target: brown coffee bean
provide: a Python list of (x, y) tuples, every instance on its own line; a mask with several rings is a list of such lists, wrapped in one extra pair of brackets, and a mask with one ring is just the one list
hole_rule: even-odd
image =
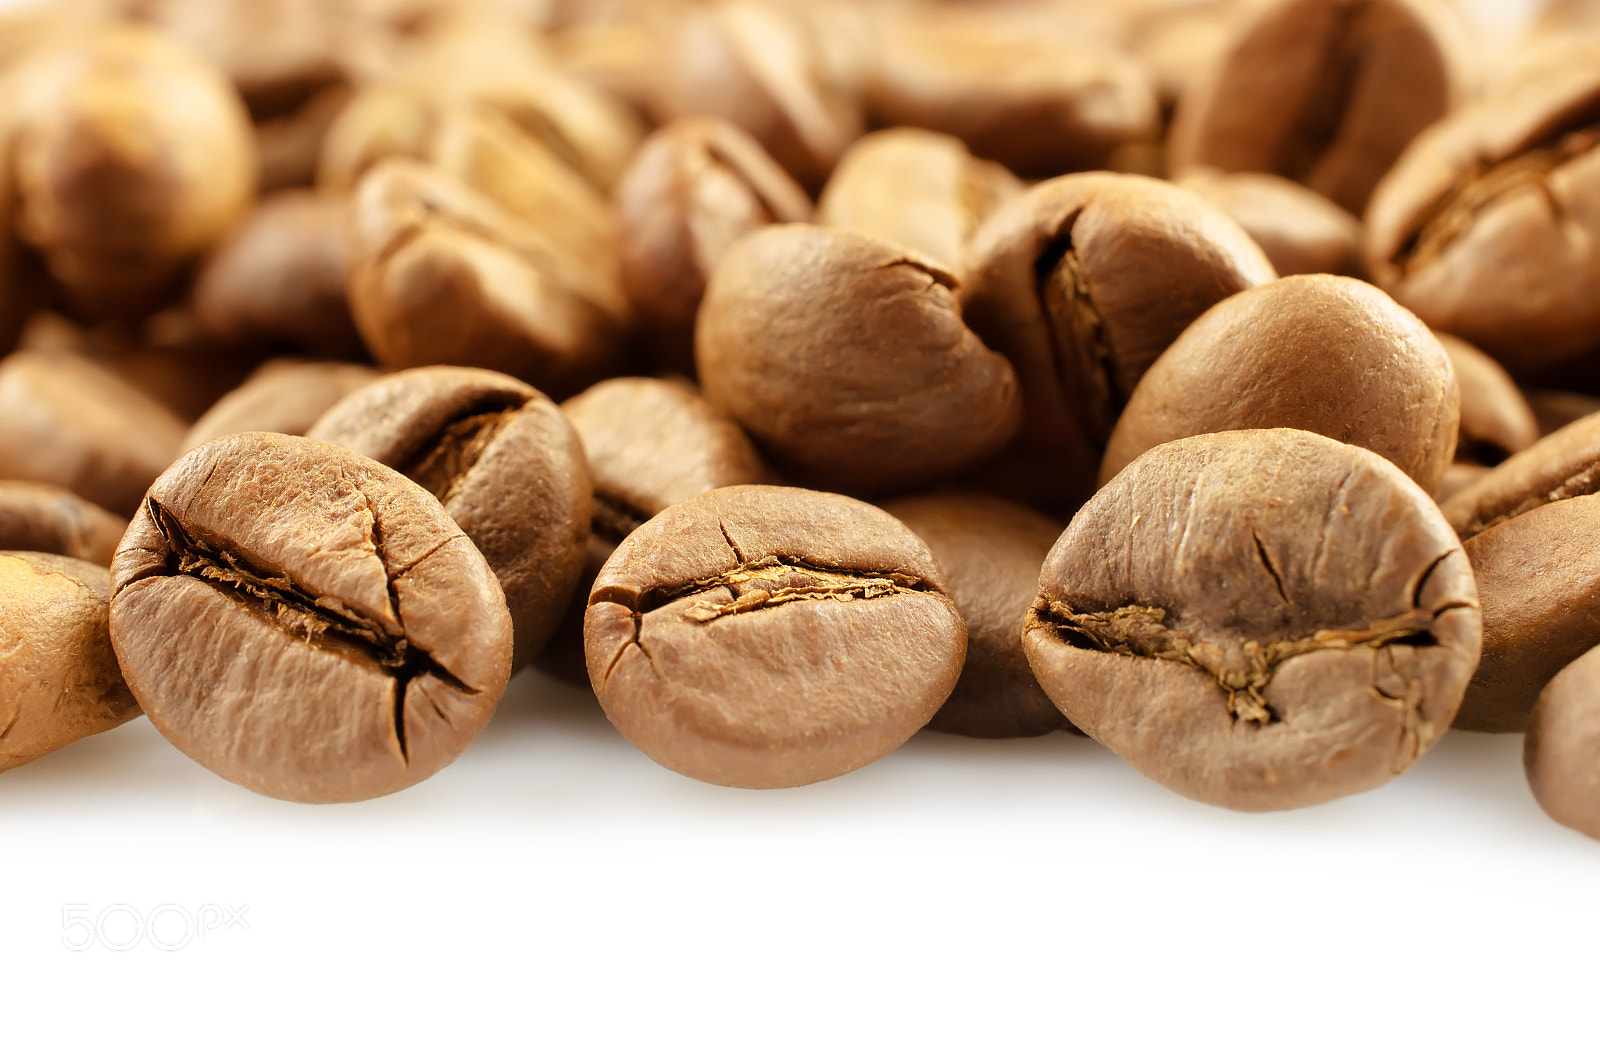
[(818, 224), (846, 229), (910, 248), (952, 274), (959, 275), (971, 237), (982, 222), (1000, 206), (1023, 193), (1023, 184), (1002, 166), (973, 157), (959, 139), (921, 129), (901, 128), (872, 133), (855, 142), (841, 159), (818, 201)]
[(1541, 689), (1559, 670), (1600, 641), (1600, 487), (1600, 419), (1599, 415), (1577, 421), (1514, 455), (1442, 505), (1443, 512), (1462, 539), (1478, 580), (1484, 615), (1484, 656), (1466, 696), (1456, 726), (1476, 731), (1521, 731)]
[(1149, 178), (1107, 174), (1079, 174), (1046, 181), (997, 211), (973, 237), (961, 300), (965, 320), (986, 344), (1012, 361), (1022, 385), (1026, 415), (1022, 432), (999, 468), (985, 470), (983, 488), (1011, 491), (1045, 509), (1074, 505), (1090, 494), (1103, 447), (1122, 408), (1145, 371), (1194, 319), (1223, 298), (1275, 278), (1271, 264), (1237, 224), (1194, 194)]
[(0, 477), (55, 484), (125, 517), (137, 509), (145, 489), (177, 454), (186, 427), (170, 411), (87, 358), (72, 353), (21, 351), (0, 360)]
[(882, 493), (913, 488), (959, 472), (996, 453), (1016, 432), (1020, 411), (1016, 377), (1006, 360), (988, 349), (962, 322), (953, 293), (955, 279), (900, 247), (853, 233), (804, 225), (778, 225), (755, 231), (730, 249), (711, 276), (697, 326), (696, 362), (705, 398), (744, 427), (782, 465), (809, 483), (854, 493)]
[(269, 432), (299, 436), (306, 434), (322, 415), (349, 394), (379, 378), (379, 371), (367, 365), (353, 363), (278, 359), (262, 364), (242, 385), (220, 398), (187, 432), (180, 447), (184, 452), (230, 433)]
[(5, 665), (0, 667), (0, 772), (22, 765), (76, 740), (111, 729), (140, 714), (139, 707), (122, 678), (108, 633), (108, 573), (106, 567), (80, 559), (22, 551), (0, 553), (0, 626), (6, 637)]
[(1036, 736), (1070, 726), (1034, 678), (1022, 646), (1023, 629), (1038, 588), (1039, 570), (1065, 526), (1018, 504), (983, 495), (946, 493), (904, 498), (885, 504), (883, 509), (906, 524), (928, 547), (948, 581), (951, 596), (968, 629), (968, 651), (957, 687), (927, 726), (938, 731), (983, 738)]
[(813, 193), (820, 189), (841, 153), (863, 130), (858, 102), (830, 78), (827, 64), (801, 22), (778, 7), (740, 0), (718, 0), (709, 4), (684, 6), (671, 35), (663, 65), (663, 85), (653, 105), (660, 123), (701, 114), (726, 120), (750, 134), (801, 185)]
[(1476, 484), (1491, 468), (1478, 464), (1456, 460), (1447, 468), (1438, 487), (1434, 493), (1434, 498), (1441, 504)]
[(377, 380), (334, 405), (308, 432), (313, 437), (335, 442), (398, 470), (433, 494), (481, 552), (502, 585), (515, 632), (514, 669), (536, 655), (559, 623), (580, 578), (591, 517), (591, 485), (578, 437), (553, 403), (533, 388), (513, 378), (484, 370), (438, 366), (414, 369)]
[(1493, 355), (1519, 377), (1546, 377), (1564, 386), (1573, 366), (1600, 346), (1600, 301), (1592, 296), (1600, 275), (1600, 223), (1590, 219), (1600, 200), (1600, 129), (1592, 120), (1600, 95), (1600, 44), (1590, 42), (1565, 49), (1513, 85), (1459, 110), (1415, 141), (1374, 196), (1365, 231), (1364, 254), (1371, 276), (1434, 328), (1455, 334)]
[(1558, 430), (1511, 456), (1469, 491), (1463, 492), (1441, 506), (1444, 513), (1462, 539), (1467, 540), (1502, 523), (1546, 505), (1568, 499), (1600, 493), (1600, 415), (1591, 415)]
[(1314, 275), (1286, 277), (1221, 301), (1192, 324), (1142, 378), (1109, 440), (1100, 473), (1104, 483), (1143, 452), (1169, 440), (1225, 430), (1291, 426), (1369, 449), (1389, 459), (1430, 493), (1438, 488), (1453, 458), (1459, 426), (1459, 389), (1450, 360), (1437, 339), (1416, 318), (1375, 287), (1352, 278)]
[(694, 325), (709, 275), (732, 244), (747, 233), (768, 224), (807, 221), (812, 206), (805, 193), (747, 133), (720, 118), (698, 117), (676, 120), (649, 136), (616, 189), (621, 280), (651, 357), (664, 368), (692, 376), (694, 371)]
[(1542, 435), (1533, 411), (1505, 368), (1471, 344), (1448, 334), (1435, 333), (1451, 360), (1461, 392), (1460, 432), (1456, 452), (1457, 460), (1474, 460), (1489, 465), (1497, 464), (1508, 456), (1533, 444)]
[(258, 184), (263, 192), (310, 186), (314, 183), (326, 137), (344, 109), (354, 97), (355, 91), (351, 84), (341, 81), (329, 85), (310, 98), (295, 111), (258, 122), (254, 130), (259, 172)]
[(431, 495), (393, 470), (330, 443), (266, 433), (226, 437), (185, 455), (153, 485), (112, 566), (111, 639), (130, 687), (158, 730), (184, 753), (225, 778), (268, 796), (308, 802), (354, 801), (397, 791), (418, 782), (453, 760), (488, 721), (510, 675), (511, 623), (499, 585), (482, 556)]
[(1524, 747), (1524, 763), (1529, 784), (1539, 804), (1551, 818), (1592, 838), (1600, 838), (1600, 648), (1591, 649), (1561, 670), (1542, 691), (1529, 719)]
[(1242, 27), (1208, 77), (1191, 87), (1179, 103), (1168, 143), (1169, 162), (1175, 172), (1195, 163), (1225, 170), (1276, 173), (1303, 184), (1359, 216), (1375, 186), (1417, 133), (1445, 115), (1464, 94), (1463, 33), (1442, 7), (1418, 0), (1279, 0), (1264, 7)]
[(877, 508), (840, 496), (772, 486), (742, 486), (712, 491), (665, 510), (624, 541), (603, 569), (589, 597), (584, 633), (589, 674), (602, 706), (623, 735), (658, 763), (687, 776), (722, 785), (761, 788), (796, 786), (841, 775), (877, 759), (905, 741), (929, 720), (956, 684), (965, 649), (966, 632), (935, 561), (910, 530)]
[(41, 254), (50, 272), (76, 306), (89, 314), (137, 317), (156, 309), (173, 295), (187, 267), (240, 219), (253, 196), (256, 166), (247, 115), (234, 90), (216, 70), (177, 42), (132, 26), (108, 26), (63, 38), (32, 53), (11, 75), (17, 232)]
[(1277, 429), (1226, 432), (1176, 441), (1152, 450), (1129, 466), (1079, 512), (1046, 561), (1024, 642), (1042, 686), (1070, 720), (1150, 777), (1187, 796), (1231, 808), (1265, 810), (1314, 804), (1377, 786), (1406, 770), (1450, 725), (1479, 655), (1481, 624), (1473, 577), (1460, 544), (1427, 495), (1389, 462), (1365, 450), (1302, 431)]
[(48, 553), (86, 561), (107, 568), (126, 527), (126, 521), (100, 507), (56, 486), (20, 481), (0, 481), (0, 550)]
[(866, 89), (867, 107), (878, 124), (916, 126), (957, 136), (978, 156), (993, 160), (1026, 177), (1048, 177), (1071, 171), (1105, 167), (1120, 146), (1157, 139), (1159, 115), (1155, 94), (1141, 65), (1108, 40), (1085, 41), (1048, 30), (1025, 17), (1011, 20), (984, 13), (921, 7), (881, 20)]
[(349, 295), (358, 327), (377, 361), (394, 371), (433, 363), (480, 367), (516, 376), (557, 397), (566, 397), (619, 368), (627, 305), (611, 269), (579, 256), (440, 171), (403, 159), (388, 159), (364, 176), (354, 198)]
[[(317, 176), (318, 187), (333, 191), (351, 192), (367, 171), (387, 157), (432, 159), (437, 149), (435, 141), (443, 113), (463, 111), (496, 115), (528, 140), (518, 150), (549, 152), (599, 191), (609, 193), (637, 149), (644, 132), (630, 113), (616, 101), (564, 75), (535, 58), (504, 64), (444, 47), (417, 68), (364, 88), (346, 107), (326, 136)], [(522, 188), (517, 195), (537, 195), (540, 189)]]
[(1275, 174), (1242, 172), (1228, 173), (1209, 167), (1190, 167), (1174, 178), (1178, 186), (1197, 193), (1238, 222), (1245, 232), (1258, 244), (1280, 276), (1322, 273), (1356, 275), (1359, 271), (1360, 221), (1346, 210), (1308, 188)]
[(348, 202), (302, 189), (275, 194), (260, 201), (248, 217), (212, 253), (196, 277), (193, 298), (196, 319), (209, 333), (230, 344), (280, 352), (300, 352), (327, 358), (360, 355), (363, 348), (346, 298)]

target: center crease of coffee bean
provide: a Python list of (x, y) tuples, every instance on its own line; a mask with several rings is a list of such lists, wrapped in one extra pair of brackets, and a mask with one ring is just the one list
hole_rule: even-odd
[(1526, 498), (1522, 502), (1465, 527), (1460, 535), (1464, 541), (1498, 525), (1543, 506), (1565, 500), (1600, 493), (1600, 463), (1582, 469), (1554, 487)]
[(592, 497), (593, 511), (591, 522), (591, 534), (613, 545), (618, 544), (650, 518), (649, 514), (610, 493), (596, 490)]
[(1075, 216), (1062, 236), (1056, 240), (1036, 262), (1037, 293), (1045, 318), (1059, 390), (1064, 394), (1076, 394), (1090, 418), (1090, 427), (1097, 439), (1108, 437), (1119, 409), (1126, 403), (1126, 395), (1119, 391), (1115, 378), (1116, 354), (1106, 330), (1105, 322), (1091, 296), (1088, 278), (1073, 247), (1071, 226), (1076, 224)]
[(1470, 230), (1480, 214), (1526, 188), (1544, 196), (1552, 213), (1558, 220), (1565, 219), (1566, 210), (1549, 186), (1549, 178), (1557, 168), (1600, 145), (1600, 125), (1572, 131), (1558, 132), (1526, 151), (1493, 165), (1478, 164), (1468, 169), (1417, 227), (1417, 232), (1403, 247), (1395, 259), (1403, 274), (1419, 269), (1432, 261)]
[(1077, 612), (1065, 603), (1053, 602), (1032, 612), (1027, 628), (1050, 628), (1064, 641), (1084, 649), (1184, 663), (1209, 672), (1228, 695), (1227, 709), (1233, 719), (1261, 726), (1283, 720), (1267, 702), (1265, 690), (1279, 666), (1290, 659), (1318, 651), (1384, 647), (1389, 645), (1432, 646), (1436, 642), (1430, 629), (1439, 613), (1420, 609), (1354, 629), (1326, 629), (1293, 639), (1261, 641), (1240, 638), (1230, 643), (1201, 638), (1171, 626), (1166, 608), (1134, 604), (1105, 611)]
[(398, 465), (400, 471), (446, 504), (454, 490), (478, 461), (510, 419), (522, 406), (520, 400), (508, 406), (506, 401), (489, 402), (446, 424), (432, 440)]

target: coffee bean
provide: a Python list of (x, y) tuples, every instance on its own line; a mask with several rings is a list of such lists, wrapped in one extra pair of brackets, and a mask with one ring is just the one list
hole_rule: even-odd
[(269, 796), (311, 802), (360, 800), (404, 789), (448, 764), (483, 729), (502, 693), (510, 670), (511, 624), (500, 586), (481, 555), (430, 494), (395, 471), (327, 442), (269, 434), (242, 434), (220, 439), (182, 456), (151, 488), (112, 565), (111, 636), (129, 686), (159, 731), (181, 751), (223, 777)]
[(1345, 209), (1290, 179), (1269, 173), (1225, 172), (1208, 166), (1189, 167), (1174, 177), (1176, 185), (1197, 193), (1235, 220), (1260, 247), (1280, 276), (1323, 273), (1355, 275), (1359, 273), (1360, 221)]
[(1364, 257), (1373, 279), (1434, 328), (1457, 335), (1501, 360), (1517, 377), (1545, 378), (1563, 387), (1580, 359), (1600, 347), (1600, 304), (1591, 294), (1600, 277), (1600, 234), (1589, 219), (1600, 162), (1600, 130), (1591, 117), (1600, 99), (1600, 44), (1576, 44), (1504, 89), (1460, 109), (1421, 136), (1408, 149), (1373, 198), (1365, 232)]
[(346, 297), (348, 201), (302, 189), (267, 196), (213, 252), (196, 278), (193, 297), (197, 319), (209, 333), (230, 344), (281, 352), (301, 352), (322, 357), (359, 356), (363, 350)]
[(354, 392), (328, 410), (307, 435), (336, 443), (397, 469), (434, 495), (482, 553), (504, 589), (515, 633), (513, 668), (520, 667), (542, 648), (564, 613), (580, 578), (591, 516), (591, 484), (577, 435), (553, 403), (533, 388), (510, 377), (482, 370), (436, 366), (395, 373)]
[(954, 278), (900, 247), (856, 234), (806, 225), (779, 225), (757, 230), (730, 249), (711, 276), (697, 326), (696, 361), (704, 394), (712, 404), (741, 424), (774, 459), (807, 483), (866, 495), (911, 489), (965, 469), (996, 453), (1016, 431), (1020, 410), (1016, 377), (1006, 360), (987, 349), (963, 323), (955, 303)]
[(963, 317), (986, 345), (1007, 357), (1017, 371), (1025, 402), (1024, 427), (1000, 466), (982, 473), (985, 490), (1000, 489), (1045, 509), (1073, 506), (1089, 495), (1104, 445), (1123, 406), (1147, 368), (1197, 316), (1222, 299), (1275, 277), (1264, 255), (1236, 223), (1192, 193), (1147, 178), (1106, 174), (1078, 174), (1043, 182), (996, 212), (973, 237), (961, 300)]
[(123, 680), (108, 635), (108, 573), (104, 566), (74, 558), (21, 551), (0, 553), (0, 627), (7, 637), (6, 664), (0, 667), (0, 772), (22, 765), (80, 738), (109, 730), (138, 715), (140, 709)]
[(733, 243), (747, 233), (768, 224), (807, 221), (812, 207), (805, 193), (747, 133), (722, 119), (698, 117), (677, 120), (659, 129), (647, 139), (616, 189), (621, 280), (652, 358), (664, 368), (693, 376), (695, 320), (709, 275)]
[(959, 276), (971, 237), (982, 222), (1000, 206), (1023, 193), (1023, 184), (1002, 166), (974, 157), (958, 139), (921, 129), (901, 128), (871, 133), (855, 142), (841, 159), (818, 201), (818, 223), (849, 230), (910, 248), (948, 272)]
[(171, 39), (134, 26), (103, 26), (62, 36), (33, 52), (10, 76), (17, 232), (40, 253), (53, 276), (78, 308), (91, 315), (139, 318), (174, 296), (185, 269), (241, 219), (254, 192), (255, 164), (247, 114), (234, 91), (216, 69)]
[(1461, 418), (1456, 460), (1474, 460), (1489, 465), (1497, 464), (1508, 456), (1533, 444), (1541, 434), (1534, 412), (1505, 369), (1471, 344), (1448, 334), (1435, 333), (1451, 360), (1461, 392)]
[(0, 481), (0, 550), (48, 553), (90, 562), (107, 568), (126, 527), (126, 521), (68, 491), (52, 485), (15, 481)]
[(812, 193), (820, 189), (845, 147), (863, 131), (859, 105), (843, 85), (834, 82), (817, 45), (799, 20), (779, 7), (739, 0), (725, 0), (716, 4), (684, 6), (671, 33), (662, 67), (662, 86), (653, 106), (661, 123), (702, 114), (727, 120), (752, 136), (802, 186)]
[(1540, 690), (1563, 667), (1600, 641), (1600, 475), (1600, 414), (1576, 422), (1516, 454), (1443, 504), (1442, 510), (1463, 541), (1479, 585), (1484, 617), (1483, 659), (1463, 702), (1456, 726), (1481, 731), (1522, 731)]
[(1024, 645), (1041, 685), (1071, 721), (1152, 778), (1187, 796), (1226, 807), (1262, 810), (1314, 804), (1377, 786), (1410, 767), (1449, 727), (1478, 658), (1482, 626), (1471, 571), (1458, 540), (1425, 492), (1387, 461), (1366, 450), (1303, 431), (1274, 429), (1209, 434), (1161, 445), (1130, 464), (1078, 513), (1045, 562)]
[(1049, 177), (1074, 170), (1105, 168), (1120, 146), (1157, 139), (1159, 112), (1152, 85), (1141, 65), (1106, 38), (1086, 48), (1083, 38), (1051, 29), (1064, 13), (1057, 7), (1041, 24), (1021, 13), (1012, 20), (987, 10), (980, 13), (925, 6), (881, 18), (866, 87), (867, 105), (877, 124), (915, 126), (957, 136), (978, 156), (994, 160), (1027, 177)]
[(590, 677), (604, 710), (625, 737), (660, 764), (694, 778), (724, 785), (761, 788), (796, 786), (841, 775), (877, 759), (905, 741), (931, 718), (957, 682), (966, 646), (966, 632), (935, 561), (910, 530), (880, 510), (846, 497), (772, 486), (741, 486), (712, 491), (665, 510), (624, 541), (603, 569), (589, 597), (584, 637)]
[(55, 484), (118, 514), (132, 515), (146, 488), (177, 454), (185, 427), (171, 412), (91, 360), (73, 353), (22, 351), (0, 360), (0, 477)]
[(1529, 719), (1524, 747), (1524, 763), (1529, 784), (1540, 806), (1558, 823), (1600, 839), (1600, 648), (1594, 648), (1563, 668), (1542, 691)]
[(1276, 173), (1295, 180), (1359, 216), (1378, 182), (1418, 132), (1445, 115), (1465, 93), (1462, 30), (1440, 6), (1412, 0), (1278, 0), (1263, 7), (1244, 25), (1206, 78), (1191, 86), (1179, 102), (1168, 143), (1170, 165), (1176, 171), (1197, 163), (1226, 170)]
[(628, 307), (613, 272), (573, 253), (441, 171), (408, 161), (393, 158), (377, 165), (362, 180), (354, 199), (349, 293), (358, 327), (377, 361), (393, 370), (439, 363), (486, 368), (512, 375), (558, 397), (569, 396), (618, 367)]
[(1168, 440), (1225, 430), (1293, 426), (1367, 448), (1392, 461), (1430, 493), (1438, 488), (1453, 457), (1459, 425), (1459, 389), (1449, 357), (1427, 327), (1377, 288), (1352, 278), (1317, 275), (1286, 277), (1223, 300), (1195, 321), (1142, 377), (1108, 443), (1100, 474), (1104, 483), (1141, 453)]
[(1029, 666), (1022, 644), (1024, 625), (1037, 592), (1039, 569), (1064, 527), (1055, 520), (1006, 500), (974, 494), (945, 493), (903, 498), (884, 504), (884, 510), (904, 522), (928, 547), (948, 580), (951, 595), (968, 629), (968, 651), (958, 684), (927, 727), (940, 731), (983, 738), (1037, 736), (1069, 726), (1063, 716), (1040, 687)]

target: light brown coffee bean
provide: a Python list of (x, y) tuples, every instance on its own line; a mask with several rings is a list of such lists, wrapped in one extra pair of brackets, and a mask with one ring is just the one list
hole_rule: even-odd
[(1555, 821), (1600, 840), (1600, 649), (1595, 647), (1562, 669), (1542, 691), (1530, 716), (1524, 746), (1524, 765), (1529, 784), (1542, 809)]
[(1315, 192), (1284, 177), (1269, 173), (1227, 172), (1209, 167), (1189, 167), (1175, 177), (1175, 183), (1202, 196), (1234, 219), (1261, 248), (1280, 276), (1323, 273), (1358, 275), (1361, 222), (1351, 213)]
[(6, 636), (5, 664), (0, 667), (0, 772), (22, 765), (78, 739), (114, 728), (139, 714), (140, 709), (123, 680), (108, 634), (109, 571), (102, 565), (60, 555), (0, 551), (0, 627)]
[(126, 527), (126, 520), (57, 486), (21, 481), (0, 481), (0, 550), (44, 553), (64, 556), (107, 567)]
[(1409, 768), (1450, 726), (1479, 656), (1482, 627), (1473, 576), (1460, 543), (1428, 495), (1390, 463), (1369, 451), (1300, 430), (1272, 429), (1215, 433), (1172, 442), (1144, 453), (1080, 510), (1045, 562), (1024, 644), (1044, 689), (1071, 721), (1152, 778), (1188, 797), (1231, 808), (1262, 810), (1310, 805), (1376, 787)]
[(221, 397), (187, 432), (180, 447), (184, 452), (229, 433), (268, 432), (304, 436), (322, 415), (347, 395), (379, 378), (379, 371), (368, 365), (338, 362), (279, 359), (266, 362), (249, 376), (240, 386)]
[(1459, 426), (1459, 389), (1449, 357), (1430, 330), (1376, 287), (1344, 276), (1290, 276), (1243, 292), (1217, 304), (1196, 320), (1141, 378), (1108, 443), (1099, 476), (1104, 483), (1143, 452), (1170, 440), (1225, 430), (1284, 427), (1307, 430), (1374, 451), (1394, 463), (1430, 493), (1438, 488), (1453, 458)]

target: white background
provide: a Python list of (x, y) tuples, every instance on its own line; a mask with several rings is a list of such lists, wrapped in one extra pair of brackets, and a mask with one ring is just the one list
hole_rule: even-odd
[[(1456, 733), (1389, 787), (1314, 809), (1254, 816), (1213, 809), (1170, 795), (1088, 741), (1066, 736), (993, 744), (928, 733), (861, 772), (810, 788), (762, 793), (711, 788), (663, 771), (619, 739), (586, 693), (525, 673), (482, 738), (452, 767), (415, 789), (367, 804), (315, 808), (274, 802), (218, 780), (168, 746), (143, 719), (3, 776), (0, 789), (0, 1055), (117, 1054), (501, 1054), (886, 1055), (1191, 1054), (1592, 1056), (1600, 994), (1600, 844), (1556, 826), (1536, 808), (1521, 774), (1521, 739)], [(227, 905), (245, 922), (198, 936), (185, 919)], [(135, 918), (151, 920), (154, 936), (131, 944)]]

